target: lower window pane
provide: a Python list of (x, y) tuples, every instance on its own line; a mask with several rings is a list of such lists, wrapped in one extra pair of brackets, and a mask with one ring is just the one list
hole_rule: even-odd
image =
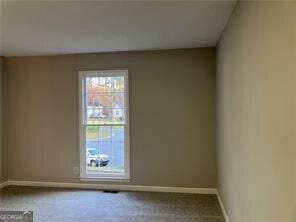
[(115, 142), (124, 142), (124, 127), (122, 126), (112, 126), (112, 141)]
[(86, 137), (86, 142), (93, 141), (98, 141), (99, 139), (99, 126), (86, 126), (85, 130), (86, 129), (85, 135)]
[(110, 126), (99, 126), (99, 141), (105, 142), (110, 141), (112, 141), (112, 127)]
[(125, 161), (124, 152), (124, 143), (120, 142), (114, 142), (113, 144), (112, 142), (113, 156), (113, 173), (118, 174), (123, 174), (124, 172), (124, 159)]
[(85, 134), (86, 136), (86, 174), (99, 174), (103, 176), (104, 174), (123, 175), (124, 173), (124, 164), (125, 160), (124, 151), (124, 126), (87, 126)]

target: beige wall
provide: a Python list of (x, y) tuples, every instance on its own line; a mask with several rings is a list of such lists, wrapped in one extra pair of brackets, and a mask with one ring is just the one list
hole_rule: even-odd
[(4, 57), (0, 57), (1, 60), (0, 65), (1, 63), (0, 90), (0, 153), (1, 151), (0, 160), (1, 164), (0, 165), (1, 170), (0, 171), (1, 176), (0, 183), (1, 181), (3, 182), (7, 180), (8, 176), (8, 170), (7, 161), (8, 163), (7, 150), (5, 144), (4, 146), (4, 141), (3, 137), (6, 131), (4, 130), (5, 128), (3, 125), (3, 120), (4, 114), (3, 110), (5, 106), (6, 97), (5, 95), (7, 94), (5, 88), (6, 90), (6, 87), (3, 80), (5, 79), (4, 61)]
[(215, 48), (202, 48), (200, 49), (176, 50), (76, 55), (33, 57), (5, 58), (4, 63), (5, 74), (4, 78), (5, 92), (4, 122), (5, 132), (4, 143), (8, 151), (8, 178), (14, 180), (53, 181), (64, 182), (79, 182), (77, 175), (73, 175), (73, 167), (79, 165), (78, 92), (78, 70), (120, 69), (128, 68), (130, 75), (131, 167), (132, 184), (143, 185), (196, 187), (216, 187), (215, 128)]
[(2, 163), (3, 165), (2, 160), (2, 155), (3, 157), (2, 152), (2, 128), (1, 130), (2, 126), (1, 120), (2, 112), (2, 99), (1, 92), (2, 88), (1, 85), (2, 69), (2, 58), (0, 55), (0, 183), (4, 181), (3, 174), (2, 169), (3, 171)]
[(239, 2), (218, 46), (217, 65), (218, 87), (217, 91), (218, 99), (218, 186), (231, 222), (296, 222), (296, 51), (296, 2), (290, 2)]

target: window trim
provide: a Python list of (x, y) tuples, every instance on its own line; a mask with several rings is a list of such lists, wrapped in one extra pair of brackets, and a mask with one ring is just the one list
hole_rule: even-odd
[[(83, 71), (79, 71), (79, 136), (80, 170), (80, 180), (101, 181), (130, 181), (130, 134), (129, 111), (129, 79), (128, 70), (124, 69), (125, 70), (99, 70)], [(85, 83), (84, 79), (87, 77), (98, 76), (111, 76), (115, 72), (121, 72), (124, 77), (125, 95), (124, 100), (125, 98), (126, 112), (126, 119), (124, 135), (124, 165), (125, 175), (105, 174), (107, 173), (101, 174), (86, 174), (86, 151), (84, 129), (84, 120), (85, 116), (84, 111), (85, 107), (84, 103), (85, 99), (83, 96), (84, 89), (85, 87)]]

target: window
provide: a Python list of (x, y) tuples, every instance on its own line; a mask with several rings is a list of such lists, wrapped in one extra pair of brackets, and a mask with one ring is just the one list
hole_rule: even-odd
[(79, 72), (80, 88), (80, 174), (81, 178), (107, 179), (129, 179), (129, 128), (128, 95), (128, 71), (124, 70), (108, 71), (87, 71)]

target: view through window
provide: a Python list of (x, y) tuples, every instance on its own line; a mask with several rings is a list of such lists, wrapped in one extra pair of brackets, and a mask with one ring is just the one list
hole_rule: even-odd
[(82, 177), (115, 178), (129, 178), (129, 162), (128, 127), (128, 76), (127, 71), (114, 71), (98, 71), (80, 72), (81, 96), (81, 153), (81, 171)]

